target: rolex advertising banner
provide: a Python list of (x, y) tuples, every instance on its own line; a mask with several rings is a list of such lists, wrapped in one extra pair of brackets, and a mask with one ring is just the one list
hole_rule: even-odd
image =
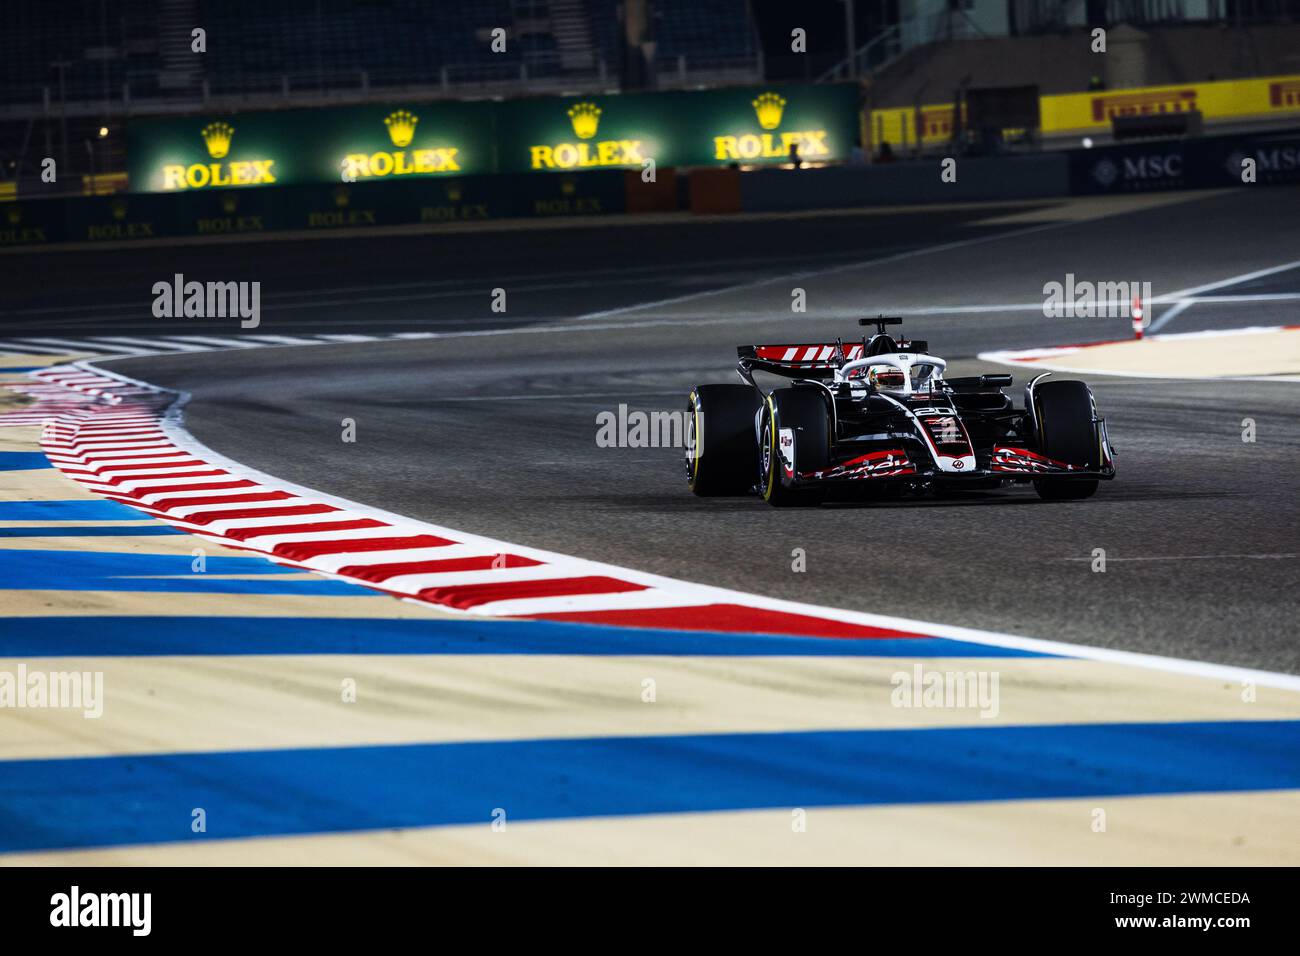
[(495, 173), (576, 172), (605, 168), (639, 169), (652, 159), (657, 166), (754, 165), (791, 162), (793, 148), (804, 163), (842, 162), (849, 158), (857, 129), (857, 93), (852, 85), (775, 86), (701, 91), (548, 98), (507, 101), (407, 103), (133, 121), (128, 132), (129, 181), (132, 192), (173, 193), (261, 186), (389, 181)]
[(144, 120), (132, 122), (128, 128), (128, 180), (132, 192), (177, 192), (237, 186), (265, 186), (301, 181), (305, 171), (295, 167), (304, 154), (292, 148), (293, 137), (301, 124), (297, 114), (245, 114), (228, 120), (216, 119)]
[(122, 194), (98, 197), (68, 197), (0, 202), (0, 248), (64, 242), (114, 242), (184, 236), (255, 235), (288, 230), (303, 233), (385, 226), (470, 222), (507, 218), (618, 214), (626, 211), (625, 171), (605, 170), (576, 175), (493, 174), (436, 178), (412, 176), (393, 185), (378, 180), (288, 185), (272, 189), (196, 189), (153, 194)]
[(649, 159), (664, 167), (790, 163), (792, 147), (806, 164), (848, 161), (857, 131), (857, 90), (849, 85), (748, 87), (695, 92), (675, 92), (519, 100), (499, 103), (498, 156), (501, 172), (572, 171), (609, 167), (641, 168)]
[(128, 162), (130, 187), (133, 192), (177, 192), (238, 187), (371, 181), (495, 172), (491, 103), (441, 102), (416, 106), (391, 105), (266, 112), (180, 119), (152, 119), (133, 122), (128, 129)]
[(23, 245), (38, 245), (66, 241), (67, 214), (64, 202), (57, 200), (40, 200), (36, 201), (7, 201), (0, 204), (0, 247)]
[(316, 160), (311, 167), (314, 180), (358, 182), (395, 180), (416, 177), (464, 175), (495, 172), (494, 125), (489, 103), (447, 101), (416, 106), (364, 106), (323, 111), (314, 137)]

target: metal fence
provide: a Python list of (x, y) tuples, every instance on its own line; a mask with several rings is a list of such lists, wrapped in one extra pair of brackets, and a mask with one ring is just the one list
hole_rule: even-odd
[[(425, 71), (368, 71), (247, 74), (210, 77), (194, 76), (190, 82), (169, 90), (161, 87), (156, 76), (127, 80), (109, 88), (51, 83), (40, 88), (0, 89), (0, 119), (60, 116), (92, 117), (271, 108), (364, 102), (406, 94), (430, 98), (445, 98), (603, 92), (621, 87), (621, 76), (615, 66), (598, 57), (590, 69), (564, 69), (557, 56), (528, 58), (509, 64), (451, 64)], [(655, 81), (662, 89), (756, 82), (764, 75), (761, 55), (738, 57), (675, 57), (655, 63)]]

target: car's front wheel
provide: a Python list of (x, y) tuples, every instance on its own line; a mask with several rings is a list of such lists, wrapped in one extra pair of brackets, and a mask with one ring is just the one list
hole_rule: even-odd
[[(1094, 424), (1095, 408), (1092, 393), (1083, 381), (1056, 381), (1038, 386), (1034, 392), (1040, 452), (1050, 458), (1095, 471), (1101, 467), (1100, 441)], [(1045, 500), (1079, 500), (1091, 497), (1097, 489), (1098, 480), (1060, 477), (1034, 479), (1035, 491)]]

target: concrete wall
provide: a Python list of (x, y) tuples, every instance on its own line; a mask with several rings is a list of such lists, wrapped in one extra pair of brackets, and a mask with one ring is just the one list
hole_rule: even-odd
[[(758, 170), (740, 175), (741, 206), (745, 213), (969, 201), (991, 201), (1062, 198), (1073, 195), (1113, 195), (1133, 192), (1300, 184), (1300, 129), (1179, 139), (1170, 138), (1028, 156), (957, 159), (957, 182), (941, 181), (941, 159), (870, 166), (834, 167), (806, 170)], [(1243, 181), (1243, 161), (1254, 161), (1254, 183)]]
[(868, 166), (833, 167), (805, 170), (758, 170), (741, 176), (742, 207), (746, 211), (778, 211), (879, 205), (1058, 197), (1070, 193), (1070, 167), (1066, 154), (1055, 153), (1020, 157), (957, 159), (956, 182), (941, 181), (941, 159)]

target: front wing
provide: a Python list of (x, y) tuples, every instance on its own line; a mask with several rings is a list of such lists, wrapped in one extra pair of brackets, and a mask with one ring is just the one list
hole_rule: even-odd
[(996, 444), (987, 459), (974, 469), (960, 474), (938, 470), (925, 454), (911, 454), (902, 447), (887, 448), (855, 455), (824, 469), (800, 472), (797, 477), (799, 482), (808, 484), (827, 483), (870, 482), (893, 479), (959, 481), (994, 477), (1017, 478), (1053, 477), (1108, 480), (1114, 477), (1115, 470), (1108, 451), (1102, 469), (1094, 470), (1052, 459), (1028, 448)]

